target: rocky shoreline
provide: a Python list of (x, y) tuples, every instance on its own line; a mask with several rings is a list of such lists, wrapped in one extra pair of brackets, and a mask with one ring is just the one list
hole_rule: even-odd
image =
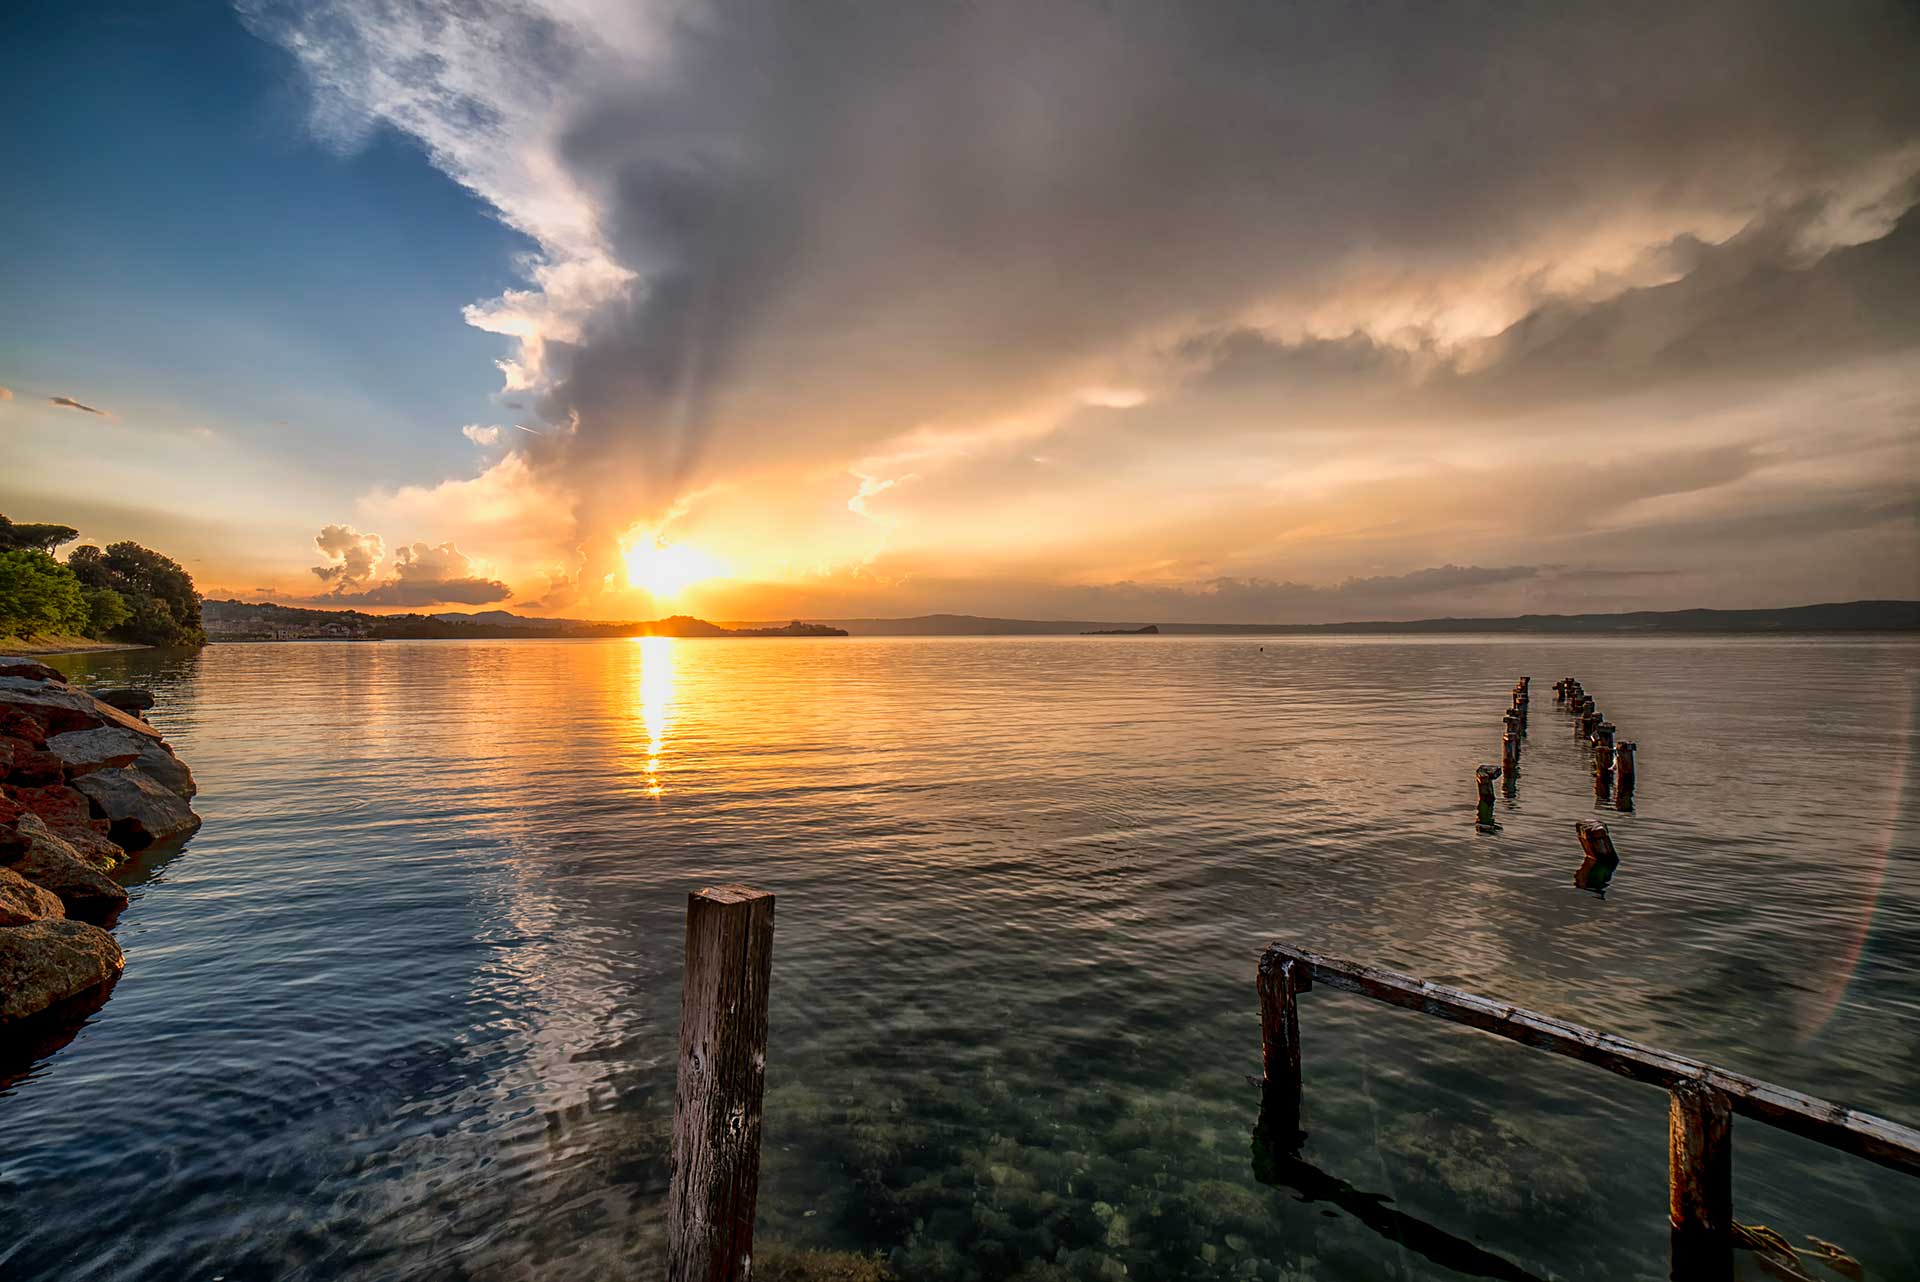
[(141, 690), (103, 691), (97, 696), (68, 683), (60, 671), (31, 660), (0, 658), (0, 1049), (32, 1039), (48, 1022), (98, 1005), (122, 972), (124, 956), (109, 930), (127, 901), (127, 892), (110, 874), (147, 846), (187, 836), (201, 824), (188, 803), (196, 791), (191, 774), (142, 714), (153, 696)]

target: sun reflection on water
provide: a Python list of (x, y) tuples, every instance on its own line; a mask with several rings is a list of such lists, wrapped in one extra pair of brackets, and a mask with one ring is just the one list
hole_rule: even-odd
[(661, 766), (675, 685), (675, 658), (673, 637), (636, 637), (640, 660), (638, 676), (639, 711), (642, 728), (646, 737), (645, 778), (648, 795), (658, 796), (664, 792), (661, 776)]

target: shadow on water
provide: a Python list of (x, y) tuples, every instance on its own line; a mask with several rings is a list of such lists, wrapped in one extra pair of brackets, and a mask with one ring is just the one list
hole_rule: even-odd
[(0, 1038), (0, 1096), (32, 1076), (44, 1062), (71, 1043), (106, 1003), (118, 980), (116, 976), (107, 982), (69, 998), (16, 1025), (9, 1026)]
[(1542, 1282), (1539, 1276), (1468, 1241), (1392, 1206), (1389, 1196), (1365, 1191), (1318, 1168), (1284, 1142), (1274, 1143), (1275, 1132), (1303, 1139), (1304, 1135), (1284, 1121), (1271, 1128), (1265, 1109), (1253, 1133), (1251, 1145), (1253, 1175), (1259, 1183), (1293, 1192), (1303, 1203), (1326, 1202), (1341, 1209), (1388, 1241), (1394, 1242), (1453, 1272), (1469, 1276), (1502, 1279), (1512, 1282)]

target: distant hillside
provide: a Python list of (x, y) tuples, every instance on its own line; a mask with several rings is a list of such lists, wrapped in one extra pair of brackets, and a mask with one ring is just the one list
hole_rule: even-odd
[[(1753, 634), (1833, 632), (1895, 632), (1920, 630), (1920, 601), (1878, 600), (1750, 610), (1692, 610), (1500, 617), (1436, 618), (1407, 621), (1354, 621), (1326, 624), (1233, 624), (1157, 623), (1159, 633), (1189, 635), (1390, 634), (1402, 633), (1702, 634)], [(843, 629), (854, 636), (977, 635), (1058, 635), (1143, 631), (1142, 622), (1040, 621), (957, 615), (930, 615), (899, 619), (866, 618), (813, 620)]]
[(229, 600), (204, 602), (201, 613), (208, 639), (218, 641), (451, 639), (522, 639), (544, 637), (752, 637), (845, 636), (844, 630), (796, 621), (781, 626), (730, 629), (683, 614), (653, 621), (610, 622), (530, 618), (496, 610), (469, 615), (454, 613), (428, 616), (417, 614), (373, 615), (351, 610), (328, 610)]

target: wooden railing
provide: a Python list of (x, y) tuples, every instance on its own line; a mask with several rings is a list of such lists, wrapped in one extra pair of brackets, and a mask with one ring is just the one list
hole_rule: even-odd
[(1272, 1145), (1297, 1148), (1300, 1137), (1301, 1059), (1297, 996), (1318, 986), (1343, 990), (1506, 1037), (1530, 1046), (1583, 1061), (1669, 1091), (1669, 1203), (1676, 1258), (1711, 1259), (1731, 1249), (1734, 1226), (1731, 1201), (1731, 1116), (1737, 1113), (1909, 1174), (1920, 1175), (1920, 1132), (1903, 1125), (1701, 1062), (1463, 991), (1364, 964), (1323, 956), (1275, 941), (1261, 956), (1257, 979), (1263, 1039), (1262, 1135)]

